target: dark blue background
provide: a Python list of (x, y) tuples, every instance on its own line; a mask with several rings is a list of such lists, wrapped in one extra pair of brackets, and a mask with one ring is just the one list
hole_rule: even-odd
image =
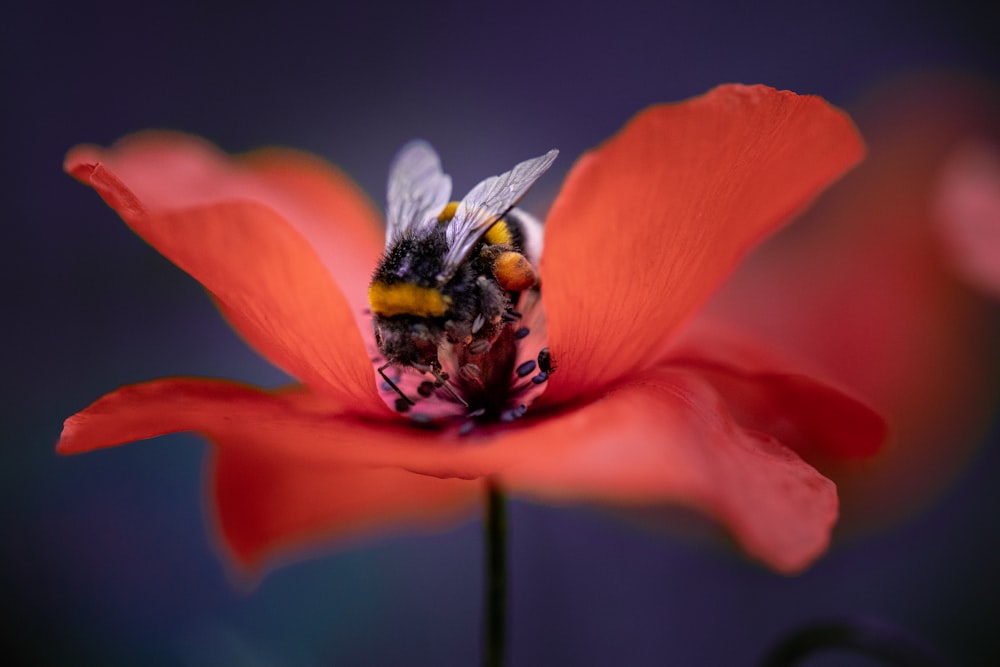
[[(548, 181), (556, 185), (576, 154), (606, 137), (643, 105), (691, 96), (724, 81), (760, 82), (824, 96), (847, 107), (870, 90), (912, 71), (942, 68), (998, 78), (998, 12), (986, 4), (849, 0), (839, 2), (739, 3), (421, 3), (36, 3), (3, 10), (0, 43), (2, 96), (3, 336), (5, 359), (0, 576), (6, 650), (42, 665), (470, 665), (477, 661), (480, 609), (481, 543), (477, 522), (436, 536), (383, 538), (278, 571), (249, 594), (232, 586), (210, 546), (201, 514), (202, 443), (188, 435), (69, 459), (52, 452), (64, 418), (117, 385), (173, 374), (217, 375), (273, 386), (283, 379), (227, 329), (198, 285), (133, 236), (95, 194), (60, 173), (64, 151), (79, 142), (107, 143), (147, 126), (174, 128), (204, 135), (232, 152), (275, 143), (313, 151), (344, 167), (380, 204), (386, 167), (397, 146), (417, 135), (436, 143), (461, 192), (479, 179), (556, 145), (564, 154)], [(723, 549), (649, 532), (596, 512), (513, 504), (511, 665), (751, 665), (782, 635), (810, 620), (844, 614), (871, 614), (909, 628), (963, 665), (1000, 663), (999, 492), (1000, 451), (991, 442), (952, 488), (925, 511), (879, 533), (843, 543), (809, 572), (792, 580), (771, 574)], [(809, 664), (870, 664), (841, 656)]]

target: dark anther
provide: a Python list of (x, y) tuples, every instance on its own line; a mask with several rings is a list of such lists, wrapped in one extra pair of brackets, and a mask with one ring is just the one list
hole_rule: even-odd
[(412, 422), (420, 426), (432, 426), (434, 423), (433, 417), (426, 413), (412, 413), (411, 418)]
[(499, 418), (501, 422), (511, 422), (523, 416), (526, 412), (528, 408), (525, 404), (520, 404), (512, 409), (505, 410), (501, 413)]
[(530, 374), (535, 370), (536, 366), (536, 362), (533, 360), (528, 360), (519, 365), (516, 370), (517, 377), (525, 377)]
[(475, 422), (470, 419), (462, 424), (458, 431), (459, 435), (463, 436), (467, 435), (472, 432), (475, 427)]
[(947, 667), (947, 663), (922, 641), (898, 628), (877, 620), (866, 618), (858, 618), (818, 623), (801, 628), (785, 638), (773, 648), (761, 663), (761, 667), (790, 667), (807, 664), (806, 660), (815, 653), (848, 651), (861, 655), (872, 657), (887, 665), (895, 667)]
[(407, 412), (414, 403), (405, 397), (400, 397), (395, 399), (395, 409), (399, 412)]
[(429, 397), (434, 391), (435, 387), (433, 382), (425, 380), (418, 385), (417, 390), (418, 394), (423, 397)]
[(540, 372), (531, 378), (532, 383), (536, 384), (536, 385), (544, 383), (548, 378), (548, 373), (544, 371), (540, 371)]
[(530, 334), (530, 329), (527, 327), (521, 327), (516, 330), (514, 335), (516, 339), (522, 339), (526, 337)]

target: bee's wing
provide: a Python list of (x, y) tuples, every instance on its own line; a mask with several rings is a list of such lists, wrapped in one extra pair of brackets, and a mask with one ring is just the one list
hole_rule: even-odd
[(554, 149), (542, 156), (522, 162), (506, 173), (488, 178), (478, 184), (463, 198), (446, 230), (447, 251), (442, 272), (438, 277), (440, 283), (450, 278), (485, 232), (508, 211), (517, 204), (531, 186), (547, 170), (558, 155), (558, 150)]
[(434, 149), (426, 141), (414, 140), (405, 145), (396, 156), (390, 168), (387, 191), (387, 219), (386, 248), (405, 233), (417, 234), (433, 228), (437, 221), (437, 217), (448, 203), (451, 192), (451, 178), (442, 172), (440, 160)]

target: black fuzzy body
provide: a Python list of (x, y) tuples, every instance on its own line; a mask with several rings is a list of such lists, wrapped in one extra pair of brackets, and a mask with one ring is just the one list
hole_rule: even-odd
[[(490, 244), (483, 240), (478, 243), (468, 257), (447, 281), (439, 285), (438, 277), (444, 270), (443, 259), (447, 250), (445, 235), (446, 223), (440, 223), (429, 234), (403, 237), (387, 249), (371, 280), (389, 285), (404, 283), (439, 291), (448, 302), (447, 311), (439, 317), (404, 314), (385, 316), (374, 314), (373, 323), (378, 347), (389, 363), (420, 368), (442, 368), (438, 356), (439, 347), (446, 343), (464, 349), (471, 344), (475, 350), (484, 347), (488, 350), (504, 324), (504, 314), (511, 309), (511, 295), (501, 288), (492, 273), (492, 261), (498, 249), (518, 249), (509, 244)], [(512, 238), (519, 239), (515, 225), (510, 225)]]

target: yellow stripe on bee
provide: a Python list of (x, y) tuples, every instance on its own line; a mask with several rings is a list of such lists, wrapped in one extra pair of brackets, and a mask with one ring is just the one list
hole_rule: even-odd
[(492, 226), (487, 231), (484, 238), (490, 245), (505, 244), (509, 245), (513, 243), (513, 238), (509, 228), (504, 221), (499, 221)]
[(400, 283), (388, 284), (377, 280), (370, 286), (368, 292), (369, 301), (372, 312), (380, 316), (411, 315), (423, 317), (436, 317), (443, 316), (447, 311), (451, 299), (432, 288), (421, 287), (407, 283)]

